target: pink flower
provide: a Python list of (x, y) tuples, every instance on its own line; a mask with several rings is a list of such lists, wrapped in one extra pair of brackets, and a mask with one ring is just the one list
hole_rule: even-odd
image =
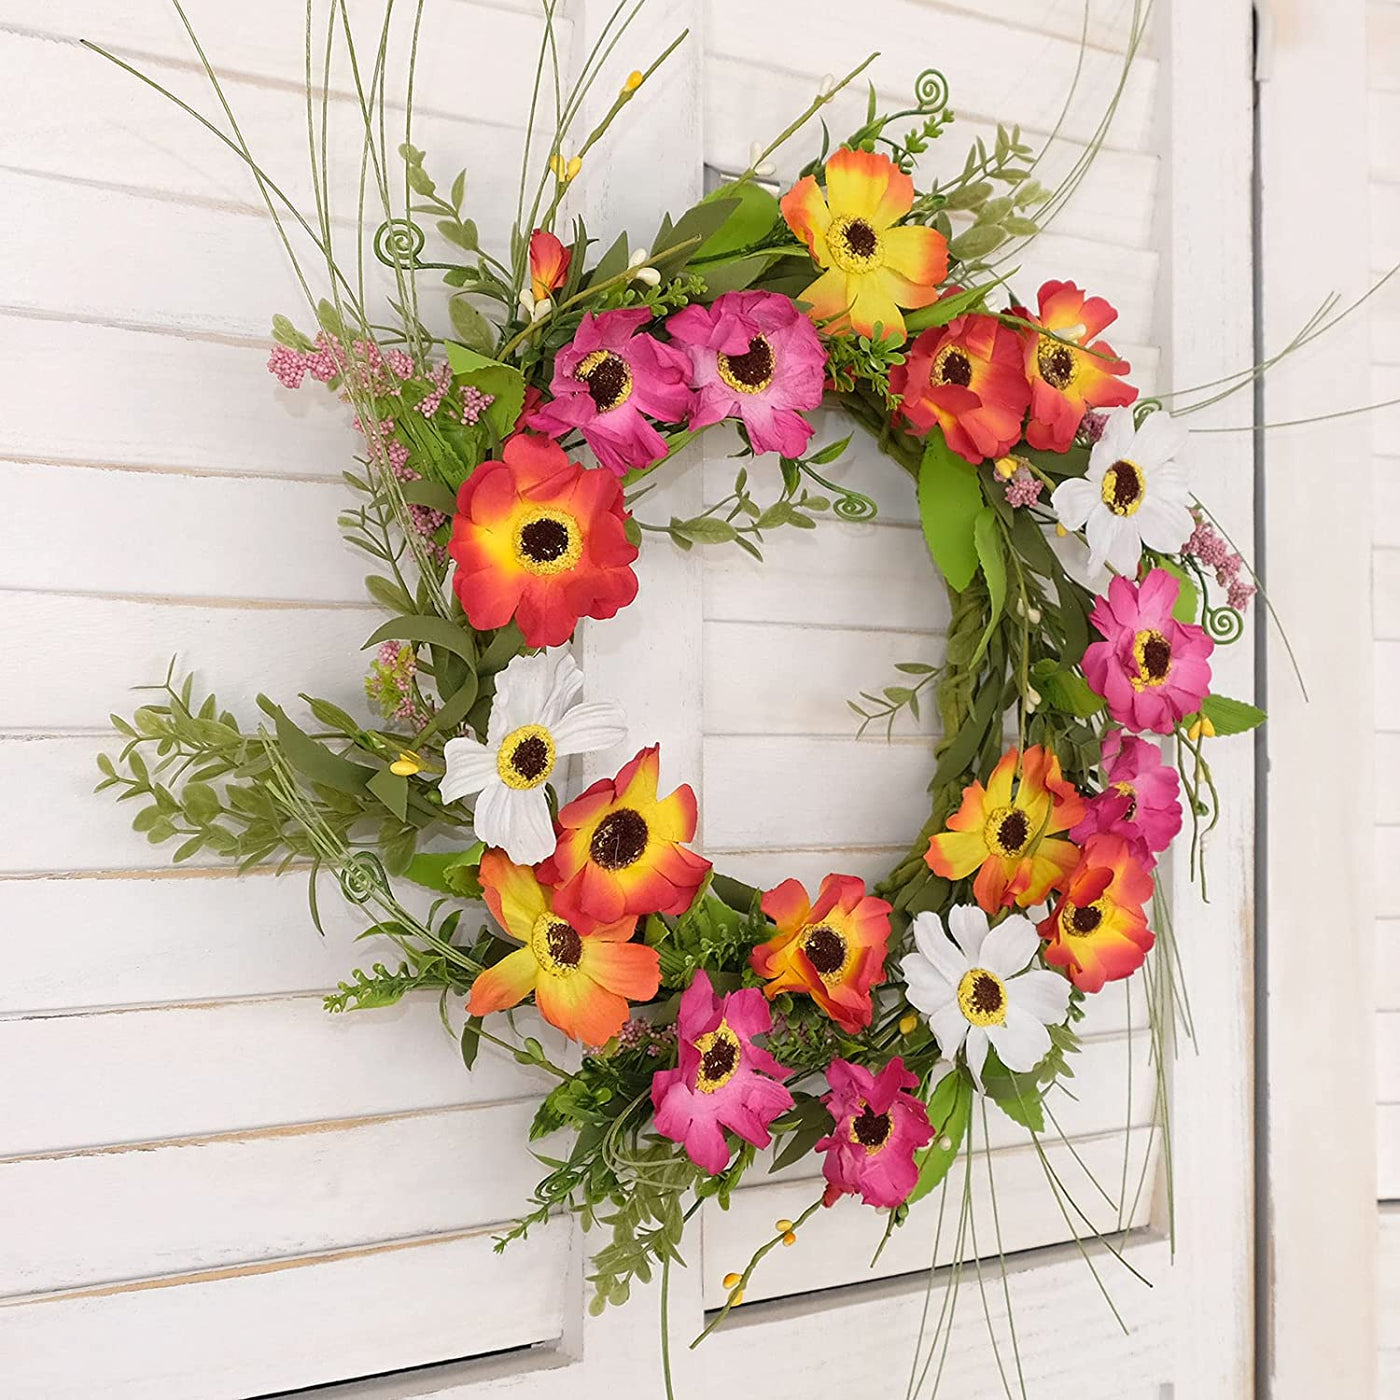
[(777, 452), (788, 458), (800, 456), (814, 430), (798, 410), (817, 408), (823, 397), (826, 356), (812, 321), (787, 297), (763, 291), (737, 291), (722, 295), (709, 307), (694, 302), (670, 318), (667, 328), (676, 343), (689, 353), (697, 398), (689, 420), (691, 428), (707, 427), (729, 417), (741, 419), (756, 453)]
[(1211, 685), (1209, 660), (1215, 644), (1199, 625), (1177, 623), (1171, 615), (1179, 594), (1179, 582), (1163, 569), (1152, 569), (1139, 586), (1120, 576), (1112, 578), (1107, 598), (1097, 598), (1090, 620), (1106, 640), (1088, 646), (1082, 662), (1085, 679), (1106, 701), (1110, 715), (1119, 724), (1133, 731), (1171, 732), (1176, 722), (1198, 710)]
[(825, 1201), (829, 1206), (842, 1194), (857, 1194), (869, 1205), (889, 1210), (904, 1203), (917, 1183), (919, 1171), (914, 1159), (915, 1151), (927, 1145), (934, 1136), (925, 1105), (906, 1090), (917, 1087), (919, 1078), (907, 1070), (901, 1057), (890, 1060), (876, 1076), (862, 1066), (837, 1059), (826, 1069), (831, 1090), (824, 1101), (835, 1122), (834, 1132), (816, 1143), (816, 1149), (826, 1154), (823, 1168), (828, 1184)]
[(1106, 781), (1105, 790), (1089, 804), (1086, 817), (1070, 831), (1070, 840), (1081, 846), (1094, 834), (1109, 833), (1126, 838), (1146, 869), (1155, 865), (1155, 854), (1165, 850), (1182, 828), (1183, 816), (1179, 799), (1180, 783), (1176, 770), (1162, 760), (1160, 749), (1154, 743), (1112, 729), (1104, 738), (1101, 761)]
[(754, 1042), (754, 1037), (771, 1031), (771, 1012), (761, 990), (748, 988), (717, 997), (706, 973), (699, 970), (681, 998), (677, 1026), (680, 1062), (678, 1069), (659, 1071), (653, 1076), (652, 1093), (656, 1128), (662, 1135), (682, 1143), (693, 1162), (711, 1175), (724, 1171), (731, 1153), (723, 1131), (727, 1128), (755, 1146), (764, 1147), (770, 1142), (769, 1123), (794, 1105), (792, 1095), (780, 1081), (789, 1072)]
[(667, 444), (647, 417), (674, 424), (686, 420), (692, 403), (689, 356), (638, 331), (652, 316), (646, 307), (585, 315), (573, 341), (557, 353), (550, 389), (554, 399), (529, 416), (529, 426), (558, 438), (576, 427), (603, 465), (618, 475), (653, 464), (666, 456)]

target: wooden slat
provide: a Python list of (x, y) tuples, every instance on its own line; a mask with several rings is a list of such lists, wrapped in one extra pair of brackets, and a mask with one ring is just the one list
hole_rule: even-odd
[(6, 1389), (12, 1400), (88, 1400), (96, 1382), (109, 1400), (241, 1400), (248, 1396), (392, 1371), (559, 1338), (571, 1305), (568, 1225), (560, 1223), (543, 1228), (499, 1259), (493, 1254), (494, 1229), (474, 1230), (224, 1269), (137, 1285), (94, 1289), (43, 1301), (0, 1307), (0, 1352), (6, 1356)]
[[(1375, 722), (1377, 730), (1390, 735), (1400, 734), (1400, 640), (1377, 642), (1374, 653)], [(1378, 765), (1380, 772), (1400, 772), (1394, 765), (1394, 757), (1400, 753), (1400, 746), (1381, 747), (1378, 734)], [(1386, 759), (1393, 760), (1387, 769)]]
[(1400, 871), (1400, 825), (1378, 826), (1375, 833), (1375, 868), (1379, 876), (1376, 889), (1376, 914), (1384, 918), (1400, 917), (1400, 888), (1392, 877), (1396, 871)]
[(918, 0), (922, 7), (938, 14), (942, 12), (969, 13), (992, 19), (1009, 28), (1026, 30), (1080, 42), (1082, 38), (1093, 47), (1122, 51), (1131, 32), (1132, 0), (1093, 0), (1086, 6), (1082, 0), (1046, 0), (1030, 9), (1020, 0), (932, 0)]
[(133, 1143), (518, 1098), (538, 1092), (546, 1080), (527, 1073), (502, 1053), (485, 1046), (472, 1074), (464, 1070), (457, 1045), (441, 1025), (436, 997), (422, 992), (391, 1009), (328, 1016), (318, 995), (68, 1015), (19, 1016), (0, 1020), (0, 1047), (7, 1064), (43, 1065), (43, 1074), (9, 1075), (0, 1087), (0, 1153), (8, 1157), (117, 1143)]
[(1400, 775), (1400, 735), (1379, 732), (1375, 737), (1375, 751), (1376, 769), (1379, 780), (1375, 784), (1376, 820), (1383, 825), (1400, 824), (1400, 784), (1395, 781), (1393, 775)]
[(1377, 1191), (1379, 1199), (1384, 1202), (1400, 1202), (1400, 1104), (1377, 1104)]
[(1379, 1298), (1378, 1321), (1381, 1351), (1400, 1351), (1400, 1209), (1387, 1204), (1379, 1211), (1379, 1244), (1377, 1260), (1379, 1283)]
[(1400, 639), (1400, 548), (1379, 548), (1374, 551), (1373, 588), (1374, 634), (1377, 639), (1391, 640)]
[(1375, 1053), (1376, 1057), (1376, 1083), (1377, 1103), (1400, 1104), (1400, 1011), (1378, 1011), (1376, 1018)]
[(1375, 545), (1382, 547), (1400, 547), (1400, 456), (1377, 454), (1373, 459), (1373, 478), (1372, 498), (1374, 507)]
[(1376, 949), (1375, 962), (1376, 1009), (1383, 1011), (1400, 1011), (1400, 919), (1377, 919), (1375, 926)]
[(1393, 138), (1400, 116), (1400, 93), (1372, 90), (1368, 103), (1370, 171), (1373, 180), (1400, 181), (1400, 152), (1396, 148)]
[(529, 1101), (103, 1149), (66, 1156), (0, 1161), (0, 1186), (10, 1222), (0, 1249), (0, 1298), (237, 1266), (491, 1224), (524, 1213), (529, 1186), (547, 1171), (529, 1155), (528, 1131), (536, 1104)]

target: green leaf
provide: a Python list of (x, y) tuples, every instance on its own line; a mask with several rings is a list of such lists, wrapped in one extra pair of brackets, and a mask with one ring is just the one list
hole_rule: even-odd
[(1103, 710), (1104, 700), (1090, 688), (1082, 676), (1076, 672), (1062, 668), (1050, 657), (1037, 662), (1031, 671), (1032, 684), (1039, 692), (1046, 707), (1081, 718), (1090, 718)]
[(740, 185), (730, 184), (721, 187), (706, 197), (702, 204), (732, 203), (732, 207), (724, 222), (692, 255), (692, 261), (701, 261), (741, 251), (761, 243), (772, 230), (781, 216), (777, 198), (760, 185), (750, 181)]
[(1160, 567), (1178, 581), (1179, 589), (1178, 598), (1172, 612), (1173, 620), (1185, 624), (1195, 624), (1199, 608), (1199, 591), (1194, 581), (1187, 572), (1174, 562), (1168, 559), (1162, 559), (1158, 562)]
[(470, 848), (456, 852), (421, 854), (414, 856), (404, 873), (409, 880), (440, 892), (470, 899), (481, 898), (482, 889), (477, 874), (481, 858), (486, 848), (484, 842), (478, 842)]
[(968, 1126), (973, 1098), (973, 1088), (969, 1078), (960, 1070), (946, 1075), (937, 1085), (929, 1099), (929, 1118), (936, 1135), (932, 1143), (915, 1156), (920, 1169), (918, 1181), (907, 1202), (911, 1206), (930, 1192), (943, 1181), (956, 1158)]
[(406, 640), (440, 647), (464, 660), (471, 667), (475, 667), (477, 659), (471, 634), (463, 627), (445, 618), (413, 615), (391, 619), (377, 629), (363, 645), (362, 650), (367, 650), (389, 640)]
[(445, 347), (446, 356), (455, 374), (483, 392), (493, 396), (493, 402), (486, 412), (486, 419), (498, 438), (506, 438), (513, 429), (524, 402), (525, 382), (520, 372), (513, 367), (492, 359), (470, 347), (448, 342)]
[(944, 326), (964, 313), (981, 306), (988, 294), (998, 286), (1004, 284), (1019, 269), (1014, 269), (1005, 276), (983, 284), (945, 297), (929, 306), (907, 313), (904, 317), (906, 328), (911, 334), (933, 327)]
[(622, 232), (598, 262), (589, 280), (591, 285), (597, 285), (622, 272), (628, 265), (630, 254), (627, 233)]
[(737, 532), (731, 524), (715, 517), (698, 517), (687, 521), (672, 520), (670, 527), (671, 533), (693, 543), (706, 544), (726, 543), (736, 539)]
[(401, 821), (406, 820), (408, 795), (408, 785), (407, 778), (393, 773), (387, 768), (377, 773), (367, 784), (368, 790), (389, 810)]
[(1246, 732), (1259, 726), (1267, 717), (1266, 712), (1250, 704), (1219, 695), (1210, 695), (1203, 701), (1201, 712), (1210, 722), (1218, 736), (1226, 736)]
[(461, 1052), (464, 1065), (469, 1070), (473, 1068), (478, 1054), (481, 1042), (482, 1018), (473, 1016), (466, 1021), (461, 1036)]
[(484, 315), (463, 296), (453, 296), (449, 302), (449, 314), (454, 333), (464, 346), (485, 356), (495, 345), (495, 330)]
[(951, 241), (948, 249), (950, 257), (960, 262), (974, 262), (988, 255), (1005, 241), (1006, 235), (999, 226), (978, 224), (969, 229)]
[(987, 624), (969, 664), (974, 667), (980, 662), (1004, 609), (1007, 590), (1007, 579), (1003, 540), (996, 512), (989, 505), (979, 511), (974, 522), (974, 543), (979, 563), (987, 584), (990, 604)]
[[(686, 211), (671, 229), (662, 228), (653, 243), (650, 265), (674, 264), (668, 271), (678, 271), (697, 256), (699, 247), (718, 234), (731, 216), (739, 208), (740, 200), (735, 194), (724, 197), (705, 200)], [(683, 251), (678, 251), (681, 245), (697, 238), (700, 242)]]
[(461, 685), (433, 716), (418, 738), (419, 743), (431, 734), (442, 732), (450, 734), (463, 722), (475, 703), (480, 691), (479, 679), (475, 671), (470, 671)]
[(439, 483), (426, 479), (403, 483), (402, 491), (405, 501), (410, 504), (428, 507), (450, 517), (456, 513), (456, 497), (449, 488)]
[(413, 600), (393, 581), (381, 576), (371, 575), (365, 578), (366, 591), (374, 601), (394, 612), (403, 613), (413, 613)]
[(772, 264), (773, 257), (761, 253), (699, 268), (710, 297), (717, 297), (731, 291), (746, 290)]
[(974, 536), (974, 522), (983, 505), (982, 492), (976, 467), (951, 451), (941, 431), (935, 429), (927, 439), (918, 480), (918, 501), (923, 531), (931, 554), (951, 588), (958, 592), (965, 590), (973, 578), (979, 563)]
[(843, 455), (852, 439), (853, 434), (849, 434), (843, 438), (826, 446), (807, 460), (813, 465), (824, 465), (835, 461)]
[(335, 754), (307, 735), (274, 703), (261, 694), (258, 698), (259, 706), (274, 720), (278, 742), (290, 764), (311, 781), (353, 796), (361, 796), (367, 791), (371, 769)]
[(185, 809), (192, 821), (200, 825), (207, 825), (218, 817), (221, 810), (221, 804), (215, 790), (205, 782), (187, 782), (182, 790), (182, 797)]
[(995, 1051), (989, 1051), (982, 1073), (982, 1081), (986, 1095), (991, 1098), (1008, 1118), (1038, 1134), (1046, 1130), (1042, 1103), (1042, 1093), (1034, 1074), (1016, 1074), (1006, 1069), (995, 1056)]

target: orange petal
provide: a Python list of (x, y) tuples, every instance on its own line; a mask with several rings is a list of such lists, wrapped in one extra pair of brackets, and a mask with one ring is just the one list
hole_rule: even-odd
[(935, 873), (948, 879), (960, 879), (970, 874), (988, 859), (989, 853), (981, 829), (969, 832), (948, 831), (932, 837), (925, 861)]
[(538, 917), (549, 908), (545, 894), (531, 868), (512, 863), (504, 852), (493, 848), (484, 854), (480, 863), (480, 876), (486, 903), (499, 924), (520, 941), (528, 941)]
[(852, 301), (846, 273), (837, 268), (831, 268), (803, 291), (797, 299), (809, 305), (811, 318), (818, 321), (831, 321), (840, 324)]
[(881, 270), (870, 274), (849, 276), (848, 285), (856, 291), (848, 315), (851, 327), (859, 334), (873, 337), (876, 326), (880, 327), (883, 338), (902, 343), (907, 336), (903, 317), (890, 291), (889, 282), (898, 279), (886, 279)]
[(914, 200), (914, 189), (911, 177), (899, 170), (889, 158), (877, 153), (842, 147), (827, 161), (826, 170), (828, 199), (832, 214), (864, 219), (879, 231), (885, 229), (909, 212)]
[(897, 274), (916, 290), (922, 299), (918, 301), (900, 301), (903, 306), (924, 306), (937, 299), (937, 287), (946, 279), (948, 264), (946, 239), (938, 230), (915, 224), (888, 229), (882, 236), (881, 241), (885, 257), (884, 267)]
[(536, 988), (536, 1001), (542, 1016), (572, 1039), (593, 1046), (603, 1045), (616, 1034), (628, 1017), (628, 1003), (624, 998), (604, 989), (581, 971), (568, 976), (542, 975)]
[(826, 200), (814, 177), (809, 175), (798, 182), (780, 201), (780, 208), (784, 218), (792, 232), (806, 243), (815, 258), (824, 265), (827, 259), (825, 233), (831, 221), (831, 214)]
[(478, 976), (472, 985), (468, 1008), (472, 1016), (482, 1016), (517, 1005), (534, 989), (539, 971), (538, 963), (529, 947), (516, 950)]
[(811, 907), (805, 888), (799, 880), (790, 878), (763, 895), (760, 908), (784, 933), (795, 931), (806, 921)]
[(606, 990), (632, 1001), (646, 1001), (655, 996), (659, 985), (659, 955), (656, 949), (640, 944), (611, 942), (592, 936), (583, 939), (580, 973), (591, 978)]
[(1000, 759), (988, 781), (986, 793), (986, 807), (992, 808), (1010, 805), (1013, 782), (1019, 757), (1018, 749), (1010, 748)]

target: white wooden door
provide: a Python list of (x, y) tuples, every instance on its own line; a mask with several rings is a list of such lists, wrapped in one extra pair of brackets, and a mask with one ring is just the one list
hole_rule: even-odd
[[(534, 1178), (522, 1141), (536, 1085), (489, 1058), (467, 1079), (430, 1000), (331, 1021), (319, 995), (367, 951), (347, 916), (323, 945), (308, 929), (300, 883), (193, 868), (175, 872), (88, 793), (107, 711), (176, 653), (245, 713), (258, 689), (355, 701), (355, 655), (374, 618), (334, 529), (338, 474), (354, 447), (336, 404), (276, 391), (261, 369), (270, 314), (297, 306), (296, 291), (244, 172), (200, 131), (75, 43), (83, 35), (120, 50), (184, 93), (199, 89), (179, 22), (157, 3), (0, 0), (0, 73), (9, 85), (0, 184), (14, 220), (0, 276), (7, 413), (0, 417), (4, 843), (0, 861), (6, 975), (0, 988), (0, 1099), (0, 1350), (9, 1396), (229, 1400), (380, 1375), (347, 1394), (405, 1396), (660, 1394), (654, 1292), (599, 1320), (584, 1320), (586, 1240), (560, 1222), (497, 1258), (490, 1240)], [(706, 848), (723, 867), (764, 882), (840, 869), (876, 876), (921, 823), (928, 734), (854, 742), (844, 699), (939, 649), (939, 593), (899, 481), (877, 454), (856, 446), (837, 471), (881, 502), (878, 521), (774, 539), (764, 569), (725, 556), (648, 551), (639, 604), (583, 640), (591, 686), (629, 696), (634, 738), (661, 741), (667, 778), (698, 787)], [(1198, 1400), (1246, 1394), (1251, 1354), (1249, 947), (1250, 756), (1238, 749), (1219, 762), (1228, 817), (1213, 841), (1214, 903), (1206, 910), (1180, 878), (1177, 913), (1200, 1044), (1171, 1067), (1177, 1258), (1172, 1264), (1140, 1005), (1106, 997), (1063, 1121), (1079, 1155), (1117, 1189), (1130, 1113), (1130, 1186), (1151, 1154), (1124, 1248), (1153, 1290), (1096, 1256), (1130, 1332), (1117, 1331), (1024, 1138), (993, 1126), (1002, 1227), (1028, 1395)], [(618, 79), (686, 26), (691, 42), (638, 99), (609, 155), (581, 174), (576, 192), (593, 231), (648, 237), (660, 206), (683, 207), (701, 193), (704, 165), (733, 172), (833, 73), (877, 47), (876, 86), (897, 101), (925, 66), (945, 71), (960, 119), (929, 158), (952, 163), (999, 118), (1047, 137), (1081, 64), (1079, 0), (874, 0), (849, 8), (784, 0), (653, 0), (618, 59)], [(1249, 23), (1243, 0), (1204, 7), (1182, 0), (1159, 11), (1103, 150), (1075, 199), (1027, 256), (1017, 287), (1070, 276), (1119, 306), (1118, 342), (1144, 389), (1209, 380), (1249, 362)], [(904, 1383), (927, 1283), (932, 1221), (917, 1214), (871, 1273), (875, 1215), (840, 1206), (770, 1259), (732, 1323), (693, 1354), (685, 1349), (732, 1269), (812, 1185), (775, 1178), (698, 1222), (671, 1296), (679, 1396), (886, 1394)], [(467, 163), (482, 231), (504, 228), (539, 22), (530, 0), (428, 0), (415, 140), (445, 172)], [(302, 198), (301, 6), (189, 6), (253, 145)], [(1078, 88), (1043, 170), (1056, 178), (1079, 160), (1118, 81), (1134, 8), (1130, 0), (1093, 0)], [(1002, 1394), (973, 1275), (965, 1276), (941, 1394)], [(1209, 441), (1211, 504), (1242, 534), (1250, 523), (1248, 441)], [(682, 513), (723, 487), (728, 461), (694, 451), (643, 513)], [(591, 44), (611, 6), (572, 0), (561, 33), (570, 46)], [(1222, 689), (1248, 694), (1250, 661), (1242, 646), (1219, 669)], [(987, 1301), (1011, 1366), (994, 1261)], [(357, 23), (382, 12), (380, 0), (354, 0)], [(859, 97), (831, 109), (838, 133)]]

